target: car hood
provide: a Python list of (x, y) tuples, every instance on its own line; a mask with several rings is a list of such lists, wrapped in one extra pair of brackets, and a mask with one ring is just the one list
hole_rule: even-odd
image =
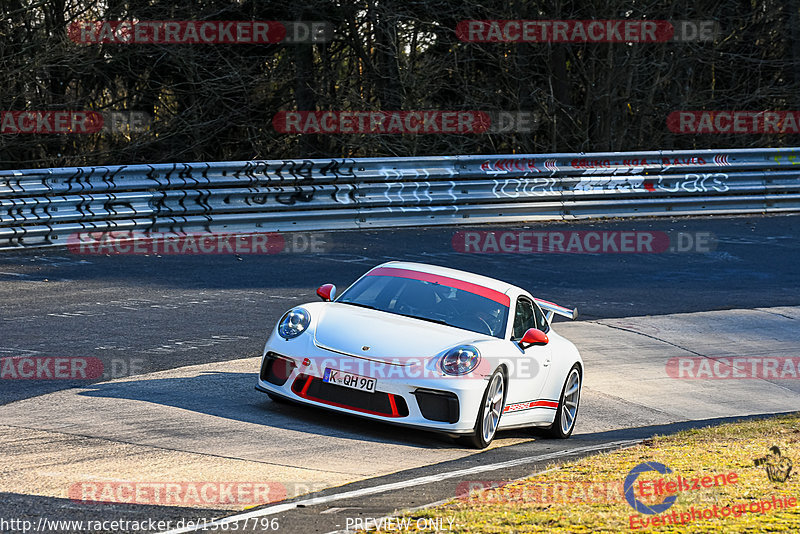
[(399, 363), (412, 359), (432, 357), (454, 346), (465, 343), (472, 343), (491, 338), (482, 334), (381, 311), (332, 302), (325, 305), (316, 325), (315, 342), (320, 347), (367, 359)]

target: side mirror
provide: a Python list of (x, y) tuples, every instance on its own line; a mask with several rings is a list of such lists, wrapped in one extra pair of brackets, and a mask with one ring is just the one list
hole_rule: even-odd
[(321, 286), (316, 290), (317, 295), (324, 301), (331, 301), (335, 298), (336, 294), (336, 289), (335, 285), (329, 283)]
[(530, 328), (525, 333), (519, 343), (520, 347), (527, 348), (526, 346), (543, 346), (548, 344), (549, 340), (548, 336), (540, 330), (535, 328)]

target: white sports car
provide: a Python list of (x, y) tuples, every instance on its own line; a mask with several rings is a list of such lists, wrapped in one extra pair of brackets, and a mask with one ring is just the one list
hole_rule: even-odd
[(268, 394), (274, 401), (292, 401), (376, 420), (442, 432), (480, 449), (489, 445), (498, 430), (521, 427), (545, 427), (553, 437), (568, 438), (574, 429), (581, 391), (584, 364), (575, 345), (553, 331), (550, 323), (554, 313), (575, 319), (577, 312), (531, 296), (521, 288), (490, 278), (453, 269), (419, 263), (389, 262), (371, 269), (337, 297), (334, 285), (325, 284), (316, 291), (323, 301), (295, 307), (283, 315), (269, 337), (263, 353), (257, 389)]

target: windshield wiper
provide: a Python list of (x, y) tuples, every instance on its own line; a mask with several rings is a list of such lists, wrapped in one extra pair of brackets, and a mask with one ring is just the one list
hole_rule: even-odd
[[(418, 316), (409, 314), (405, 314), (396, 312), (387, 312), (406, 317), (418, 319), (443, 325), (458, 328), (451, 324), (439, 319)], [(341, 301), (337, 301), (337, 302), (365, 308), (374, 310), (383, 311), (387, 311), (370, 305), (357, 302)]]
[(443, 325), (458, 328), (451, 324), (439, 319), (425, 317), (408, 314), (404, 314), (396, 312), (391, 312), (405, 317), (418, 319)]
[(375, 310), (379, 310), (375, 307), (370, 305), (356, 302), (342, 301), (337, 301), (338, 303), (347, 304), (351, 305), (365, 308)]

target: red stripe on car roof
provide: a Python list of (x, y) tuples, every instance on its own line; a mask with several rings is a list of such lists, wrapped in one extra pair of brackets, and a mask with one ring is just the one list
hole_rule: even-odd
[(367, 276), (391, 276), (431, 282), (466, 291), (489, 299), (499, 303), (505, 306), (510, 306), (510, 299), (508, 295), (492, 289), (476, 284), (453, 278), (417, 271), (405, 269), (389, 267), (379, 267), (369, 272)]

